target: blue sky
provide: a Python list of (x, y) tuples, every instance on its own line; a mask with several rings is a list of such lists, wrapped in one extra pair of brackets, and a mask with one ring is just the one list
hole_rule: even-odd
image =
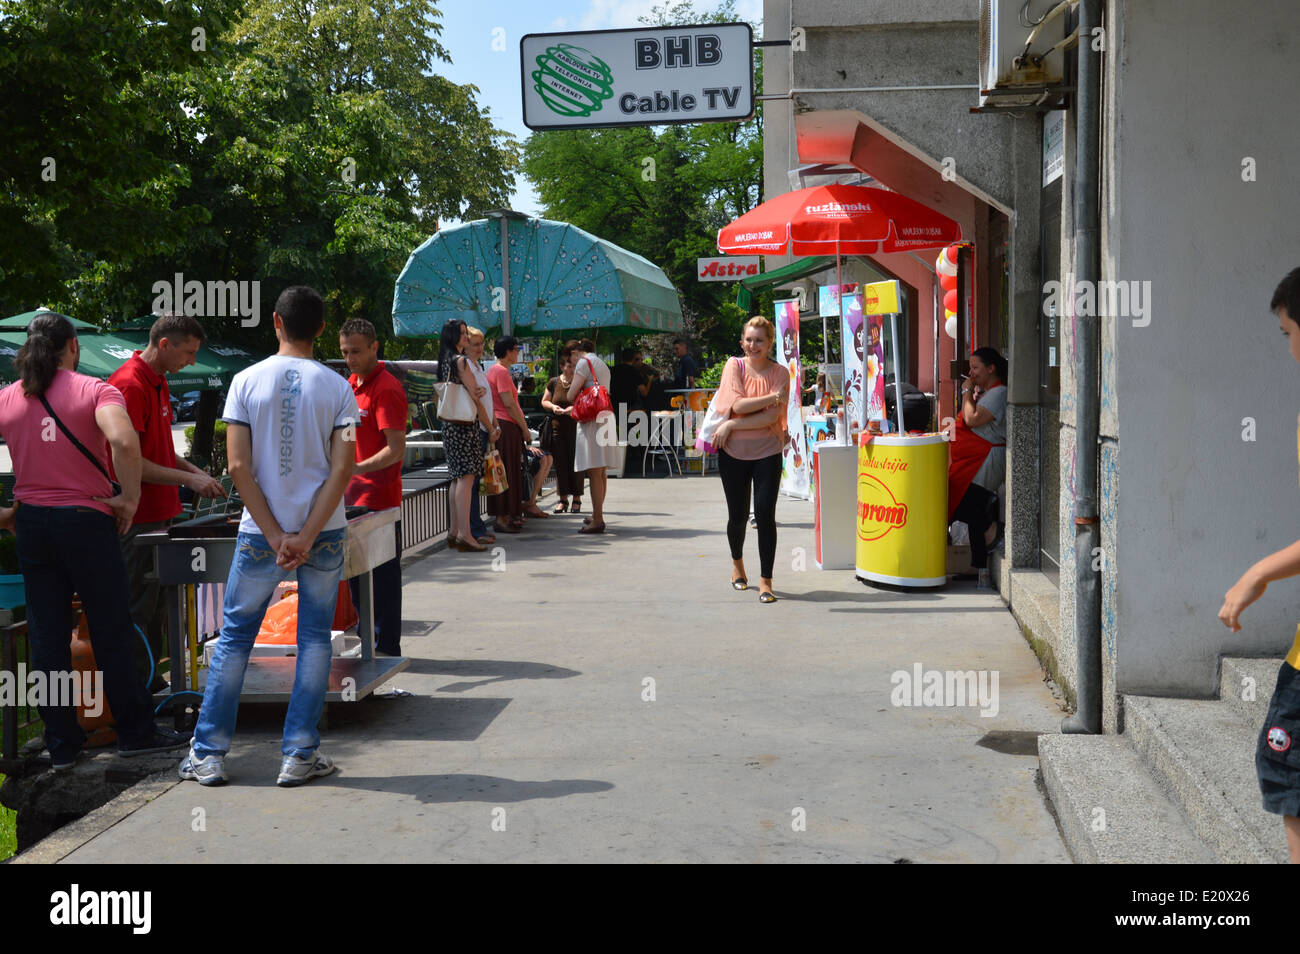
[[(473, 84), (479, 88), (478, 102), (489, 109), (496, 125), (515, 134), (522, 141), (529, 133), (522, 120), (519, 49), (520, 37), (529, 33), (625, 28), (638, 26), (638, 17), (648, 14), (657, 0), (441, 0), (437, 6), (442, 15), (441, 42), (453, 61), (439, 64), (437, 70), (458, 84)], [(531, 185), (521, 174), (517, 178), (512, 207), (521, 213), (538, 214), (540, 205)], [(737, 0), (737, 15), (756, 23), (761, 20), (762, 0)], [(696, 10), (715, 10), (714, 0), (696, 0)]]

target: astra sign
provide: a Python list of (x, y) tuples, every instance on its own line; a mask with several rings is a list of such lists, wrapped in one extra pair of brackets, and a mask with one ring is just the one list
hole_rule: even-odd
[(697, 279), (704, 282), (717, 281), (737, 281), (743, 278), (759, 275), (760, 256), (748, 256), (746, 257), (697, 258)]
[(520, 42), (524, 123), (531, 129), (540, 129), (699, 123), (748, 119), (754, 112), (752, 30), (745, 22), (554, 34), (528, 34)]

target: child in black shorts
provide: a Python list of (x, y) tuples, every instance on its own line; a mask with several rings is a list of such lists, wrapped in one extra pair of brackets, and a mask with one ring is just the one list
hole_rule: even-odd
[[(1284, 824), (1292, 863), (1300, 863), (1300, 631), (1298, 627), (1295, 642), (1280, 669), (1276, 688), (1257, 743), (1256, 766), (1265, 810), (1284, 816)], [(1262, 596), (1268, 583), (1300, 574), (1300, 540), (1263, 559), (1249, 569), (1226, 595), (1218, 617), (1234, 632), (1241, 630), (1238, 619), (1245, 608)], [(1300, 271), (1297, 267), (1285, 277), (1274, 292), (1270, 308), (1278, 316), (1283, 333), (1287, 336), (1292, 357), (1300, 364)], [(1298, 421), (1297, 441), (1300, 452), (1300, 425)]]

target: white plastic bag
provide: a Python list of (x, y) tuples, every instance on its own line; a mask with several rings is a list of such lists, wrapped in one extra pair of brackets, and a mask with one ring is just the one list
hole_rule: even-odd
[[(699, 427), (695, 443), (695, 449), (709, 455), (717, 452), (711, 442), (719, 426), (728, 417), (716, 409), (722, 389), (718, 388), (705, 413), (703, 421)], [(732, 357), (729, 361), (733, 360), (740, 361), (740, 371), (743, 381), (744, 375), (744, 364), (742, 359)]]

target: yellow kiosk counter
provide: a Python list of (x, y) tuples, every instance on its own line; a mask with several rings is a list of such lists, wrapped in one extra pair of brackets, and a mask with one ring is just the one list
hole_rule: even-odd
[(856, 577), (861, 580), (910, 587), (926, 587), (947, 584), (947, 532), (948, 442), (941, 433), (917, 436), (863, 434), (859, 440), (857, 475), (857, 506)]

